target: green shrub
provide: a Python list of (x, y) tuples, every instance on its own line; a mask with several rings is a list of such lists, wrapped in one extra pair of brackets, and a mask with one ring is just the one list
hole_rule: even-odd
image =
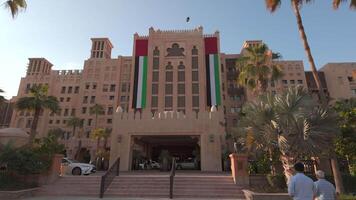
[(273, 175), (269, 174), (265, 177), (267, 177), (267, 180), (269, 184), (272, 188), (283, 189), (285, 189), (287, 187), (285, 179), (285, 176), (282, 174)]
[(352, 195), (347, 195), (343, 194), (339, 196), (339, 200), (356, 200), (356, 196)]
[(10, 145), (6, 145), (2, 150), (0, 154), (0, 166), (6, 166), (7, 170), (19, 174), (37, 174), (48, 170), (51, 165), (52, 159), (54, 154), (62, 152), (64, 149), (63, 145), (58, 144), (57, 139), (53, 136), (49, 136), (36, 141), (36, 145), (32, 147), (24, 147), (16, 149)]

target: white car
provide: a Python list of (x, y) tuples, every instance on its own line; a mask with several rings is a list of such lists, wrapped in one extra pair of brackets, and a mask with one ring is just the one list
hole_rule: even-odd
[(81, 163), (78, 161), (67, 158), (63, 158), (61, 163), (62, 165), (64, 174), (79, 175), (88, 175), (96, 172), (96, 168), (94, 165), (85, 163)]
[(155, 161), (149, 160), (148, 163), (144, 164), (146, 163), (140, 163), (139, 165), (140, 169), (148, 169), (146, 168), (153, 169), (160, 169), (160, 165), (159, 163)]

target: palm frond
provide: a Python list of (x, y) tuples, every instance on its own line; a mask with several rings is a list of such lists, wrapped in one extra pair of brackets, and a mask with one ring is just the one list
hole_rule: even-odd
[(275, 12), (280, 6), (281, 4), (281, 0), (265, 0), (266, 5), (267, 9), (271, 12)]
[(20, 10), (22, 9), (26, 9), (27, 8), (27, 4), (25, 0), (9, 0), (5, 2), (5, 7), (9, 9), (13, 18), (15, 18)]

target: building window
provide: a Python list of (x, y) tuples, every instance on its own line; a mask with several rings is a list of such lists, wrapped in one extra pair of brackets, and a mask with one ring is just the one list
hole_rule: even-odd
[(110, 87), (110, 92), (114, 92), (115, 90), (116, 85), (115, 84), (111, 84)]
[(199, 94), (199, 84), (197, 83), (193, 83), (192, 86), (192, 93), (195, 94)]
[(49, 124), (52, 124), (53, 122), (53, 120), (49, 120)]
[(74, 93), (77, 93), (75, 94), (79, 93), (79, 86), (76, 86), (75, 89)]
[(179, 83), (178, 86), (178, 94), (185, 94), (185, 84), (181, 83)]
[(127, 88), (127, 87), (126, 83), (122, 83), (121, 88), (121, 92), (126, 92)]
[(92, 119), (88, 119), (88, 126), (91, 126), (92, 122)]
[(199, 71), (192, 71), (192, 81), (199, 81), (198, 72)]
[(298, 80), (298, 82), (297, 80), (298, 84), (303, 84), (303, 80)]
[(71, 98), (69, 96), (68, 98), (67, 96), (66, 101), (69, 102)]
[(157, 57), (153, 57), (153, 69), (159, 69), (159, 58)]
[(31, 85), (29, 84), (26, 85), (25, 93), (28, 94), (31, 87)]
[(113, 107), (108, 107), (107, 113), (108, 115), (112, 115), (113, 113)]
[(82, 107), (82, 114), (86, 114), (87, 108), (88, 107)]
[(155, 56), (159, 56), (159, 52), (160, 53), (157, 46), (156, 46), (154, 50), (153, 51), (153, 55)]
[(65, 93), (66, 87), (62, 87), (61, 92), (63, 95)]
[(86, 82), (85, 89), (89, 89), (90, 85), (91, 84), (87, 83)]
[(171, 96), (166, 96), (165, 99), (165, 107), (167, 108), (171, 108), (173, 105), (173, 97)]
[(60, 102), (63, 102), (64, 101), (64, 97), (60, 97)]
[(66, 108), (64, 111), (64, 116), (68, 116), (69, 112), (68, 108), (67, 110)]
[(73, 87), (69, 86), (71, 87), (68, 87), (68, 94), (71, 94), (72, 92)]
[(71, 116), (75, 116), (76, 109), (72, 109), (71, 112)]
[(158, 96), (152, 96), (151, 101), (151, 107), (158, 107)]
[(192, 54), (193, 55), (198, 55), (198, 50), (195, 45), (194, 47), (193, 45)]
[(198, 69), (198, 58), (199, 57), (196, 56), (192, 57), (192, 69)]
[(126, 96), (120, 96), (120, 100), (121, 102), (125, 102), (126, 100)]
[(286, 80), (282, 80), (283, 85), (284, 84), (287, 84), (289, 82)]
[(173, 82), (173, 71), (167, 71), (166, 74), (166, 82)]
[(295, 80), (290, 80), (290, 84), (295, 84)]
[(193, 96), (192, 99), (192, 103), (193, 107), (199, 107), (199, 96)]
[(104, 84), (103, 87), (102, 91), (104, 92), (108, 92), (108, 86), (109, 88), (108, 84)]
[(178, 107), (185, 107), (185, 96), (178, 96)]
[(171, 95), (172, 93), (173, 95), (173, 84), (165, 84), (165, 94)]
[(270, 82), (271, 87), (275, 87), (275, 83), (272, 79)]
[(114, 96), (109, 96), (109, 100), (114, 100)]
[(95, 96), (91, 96), (90, 103), (95, 103), (95, 99), (96, 97)]
[(96, 89), (97, 87), (96, 83), (94, 83), (93, 82), (92, 89)]
[(107, 124), (112, 124), (112, 119), (107, 119)]
[(83, 101), (83, 103), (88, 103), (88, 96), (84, 96)]
[(157, 95), (158, 93), (158, 84), (157, 83), (153, 83), (152, 86), (152, 95)]
[(154, 71), (153, 73), (152, 71), (152, 81), (154, 82), (158, 82), (159, 80), (159, 72), (158, 71)]
[(178, 71), (178, 81), (180, 82), (185, 81), (185, 71)]
[(56, 124), (59, 124), (60, 122), (60, 120), (56, 120)]

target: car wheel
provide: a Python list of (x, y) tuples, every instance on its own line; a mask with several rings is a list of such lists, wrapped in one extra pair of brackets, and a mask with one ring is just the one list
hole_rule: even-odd
[(79, 167), (75, 167), (72, 171), (72, 175), (81, 175), (81, 169)]
[(177, 167), (177, 170), (181, 170), (182, 168), (181, 164), (180, 166), (179, 164)]

